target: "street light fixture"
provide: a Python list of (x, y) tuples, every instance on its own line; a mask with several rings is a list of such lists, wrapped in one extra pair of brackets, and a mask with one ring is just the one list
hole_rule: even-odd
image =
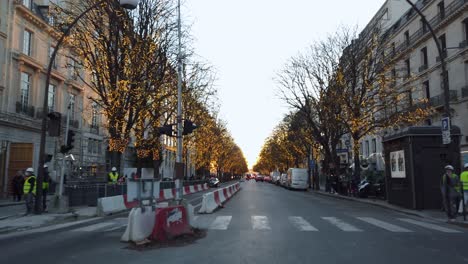
[[(83, 16), (100, 5), (105, 4), (109, 0), (102, 0), (97, 2), (93, 5), (89, 7), (83, 12), (79, 15), (68, 25), (58, 41), (55, 46), (50, 58), (46, 75), (45, 88), (43, 104), (43, 111), (47, 111), (45, 110), (48, 109), (48, 97), (50, 80), (51, 72), (56, 56), (60, 46), (69, 34), (71, 30)], [(45, 146), (46, 142), (47, 120), (48, 116), (45, 114), (42, 115), (41, 132), (39, 154), (39, 167), (37, 181), (37, 186), (42, 186), (44, 175), (44, 170), (42, 169), (45, 163)], [(135, 9), (137, 6), (140, 0), (119, 0), (120, 6), (126, 9)], [(37, 197), (35, 205), (35, 213), (41, 213), (43, 209), (40, 201), (42, 201), (42, 188), (37, 188)], [(59, 196), (60, 198), (62, 194), (60, 192)]]

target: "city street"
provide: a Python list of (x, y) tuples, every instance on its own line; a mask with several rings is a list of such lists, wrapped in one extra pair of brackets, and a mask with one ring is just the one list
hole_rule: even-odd
[[(38, 263), (214, 263), (312, 263), (318, 261), (322, 263), (443, 263), (448, 261), (452, 263), (468, 263), (468, 254), (466, 247), (468, 241), (467, 230), (449, 224), (428, 222), (423, 219), (364, 204), (325, 197), (310, 192), (290, 191), (268, 183), (250, 181), (241, 184), (242, 190), (212, 215), (196, 215), (196, 225), (207, 229), (207, 236), (190, 245), (179, 247), (139, 251), (125, 249), (127, 245), (118, 241), (125, 230), (126, 220), (125, 215), (118, 215), (108, 218), (100, 218), (79, 225), (45, 232), (7, 238), (0, 236), (0, 246), (2, 250), (0, 263), (28, 263), (33, 260)], [(188, 197), (196, 205), (201, 194)]]

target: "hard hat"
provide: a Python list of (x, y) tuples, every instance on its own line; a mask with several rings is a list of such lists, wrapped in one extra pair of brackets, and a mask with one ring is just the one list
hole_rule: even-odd
[(27, 167), (26, 172), (34, 173), (34, 172), (33, 168), (28, 168)]
[(45, 168), (48, 168), (48, 165), (46, 164), (45, 163), (43, 167)]
[(468, 168), (468, 163), (465, 163), (464, 166), (464, 168)]
[(450, 165), (448, 165), (444, 167), (446, 168), (444, 169), (448, 170), (452, 170), (453, 172), (454, 168), (454, 167)]
[(116, 167), (112, 167), (111, 171), (112, 170), (113, 171), (117, 171)]

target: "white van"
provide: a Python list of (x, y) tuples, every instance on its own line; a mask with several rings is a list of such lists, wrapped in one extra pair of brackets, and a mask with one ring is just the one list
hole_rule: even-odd
[(277, 186), (280, 182), (281, 174), (279, 171), (274, 171), (270, 173), (270, 175), (272, 178), (272, 183), (276, 184)]
[(307, 169), (297, 168), (290, 168), (287, 173), (287, 182), (286, 187), (294, 189), (298, 189), (307, 190), (309, 186), (308, 185), (308, 173)]

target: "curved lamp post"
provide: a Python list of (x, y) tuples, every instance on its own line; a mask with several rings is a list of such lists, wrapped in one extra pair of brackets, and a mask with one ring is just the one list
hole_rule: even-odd
[[(50, 79), (51, 72), (53, 64), (60, 46), (69, 34), (71, 30), (84, 15), (98, 6), (108, 2), (108, 0), (101, 0), (92, 5), (79, 15), (70, 23), (57, 42), (53, 51), (50, 58), (46, 75), (45, 88), (43, 104), (43, 109), (44, 113), (42, 117), (41, 132), (39, 154), (39, 164), (38, 175), (36, 185), (41, 187), (37, 188), (37, 194), (35, 206), (35, 213), (41, 213), (43, 209), (42, 207), (41, 198), (43, 194), (42, 191), (42, 184), (44, 176), (45, 152), (46, 137), (47, 125), (47, 116), (45, 112), (48, 108), (48, 98)], [(140, 0), (119, 0), (120, 6), (126, 9), (135, 9), (137, 6)], [(63, 196), (62, 195), (62, 190), (63, 178), (62, 176), (59, 197)]]

